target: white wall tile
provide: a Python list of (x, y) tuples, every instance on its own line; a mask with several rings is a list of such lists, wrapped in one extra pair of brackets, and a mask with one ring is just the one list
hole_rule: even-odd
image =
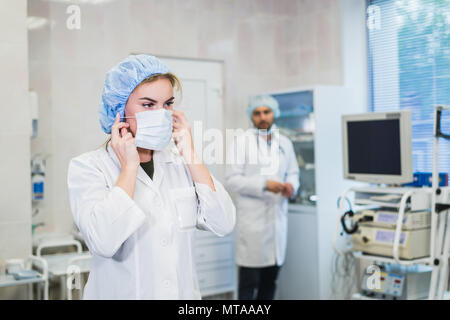
[(27, 0), (2, 0), (0, 3), (0, 43), (5, 42), (23, 45), (27, 43), (26, 35), (27, 31), (26, 27), (27, 5)]
[(0, 215), (0, 223), (16, 221), (31, 221), (31, 198), (30, 157), (29, 136), (25, 135), (11, 135), (3, 132), (0, 136), (0, 149), (6, 151), (2, 153), (2, 159), (0, 169), (0, 175), (2, 178), (2, 192), (0, 192), (0, 203), (2, 207)]
[(30, 112), (28, 104), (28, 75), (27, 52), (27, 43), (18, 43), (0, 42), (0, 60), (2, 62), (0, 77), (0, 97), (2, 97), (2, 102), (0, 108), (6, 120), (0, 128), (0, 132), (19, 133), (19, 134), (30, 133)]
[(18, 222), (16, 223), (0, 223), (0, 259), (3, 260), (17, 258), (23, 259), (27, 257), (31, 254), (31, 223)]
[(0, 169), (0, 175), (2, 179), (2, 189), (0, 193), (0, 204), (1, 208), (0, 215), (0, 260), (15, 257), (24, 257), (31, 253), (31, 193), (30, 170), (30, 127), (28, 101), (28, 81), (27, 30), (26, 24), (27, 6), (25, 0), (1, 0), (0, 5), (0, 94), (2, 101), (0, 109), (4, 119), (3, 125), (0, 129), (0, 148), (2, 152), (2, 157)]

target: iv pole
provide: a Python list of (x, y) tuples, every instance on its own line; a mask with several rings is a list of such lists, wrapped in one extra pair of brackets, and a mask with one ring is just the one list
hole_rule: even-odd
[[(450, 245), (450, 215), (446, 214), (450, 206), (448, 203), (438, 203), (438, 196), (443, 192), (439, 185), (438, 158), (438, 143), (439, 137), (450, 141), (450, 136), (441, 132), (441, 116), (443, 110), (450, 110), (450, 106), (438, 105), (435, 108), (434, 141), (433, 144), (433, 162), (432, 185), (432, 193), (431, 240), (430, 255), (433, 267), (430, 285), (429, 300), (435, 299), (438, 282), (439, 284), (437, 299), (442, 299), (447, 286), (448, 276), (448, 264)], [(436, 237), (437, 227), (439, 229)], [(448, 202), (448, 198), (443, 200)]]

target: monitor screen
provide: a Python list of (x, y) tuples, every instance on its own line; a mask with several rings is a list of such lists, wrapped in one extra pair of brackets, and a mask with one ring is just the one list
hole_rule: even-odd
[(384, 119), (382, 120), (356, 121), (347, 121), (347, 128), (348, 158), (348, 170), (349, 174), (370, 174), (393, 175), (402, 175), (401, 160), (400, 131), (400, 119)]

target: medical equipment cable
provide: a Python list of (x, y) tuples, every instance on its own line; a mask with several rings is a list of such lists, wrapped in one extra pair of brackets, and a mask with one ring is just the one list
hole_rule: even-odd
[(353, 291), (356, 279), (355, 259), (351, 252), (346, 252), (342, 256), (334, 252), (333, 258), (332, 269), (332, 286), (331, 290), (333, 299), (347, 299), (351, 298)]
[[(351, 298), (352, 292), (354, 288), (356, 277), (355, 259), (352, 252), (347, 252), (342, 255), (340, 255), (335, 252), (333, 255), (332, 270), (331, 278), (332, 288), (331, 287), (332, 294), (332, 298), (337, 299), (342, 298), (347, 299)], [(349, 211), (353, 212), (350, 200), (346, 196), (345, 198), (349, 207)], [(340, 200), (340, 196), (337, 201), (337, 205), (339, 206)]]

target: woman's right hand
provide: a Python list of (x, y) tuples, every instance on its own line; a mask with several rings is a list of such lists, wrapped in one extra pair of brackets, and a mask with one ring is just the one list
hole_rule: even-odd
[(122, 170), (127, 169), (132, 169), (136, 170), (140, 164), (140, 160), (135, 143), (134, 137), (132, 135), (127, 129), (129, 126), (129, 124), (124, 122), (120, 122), (120, 115), (121, 114), (117, 113), (114, 123), (111, 129), (111, 146), (113, 149), (120, 162)]

